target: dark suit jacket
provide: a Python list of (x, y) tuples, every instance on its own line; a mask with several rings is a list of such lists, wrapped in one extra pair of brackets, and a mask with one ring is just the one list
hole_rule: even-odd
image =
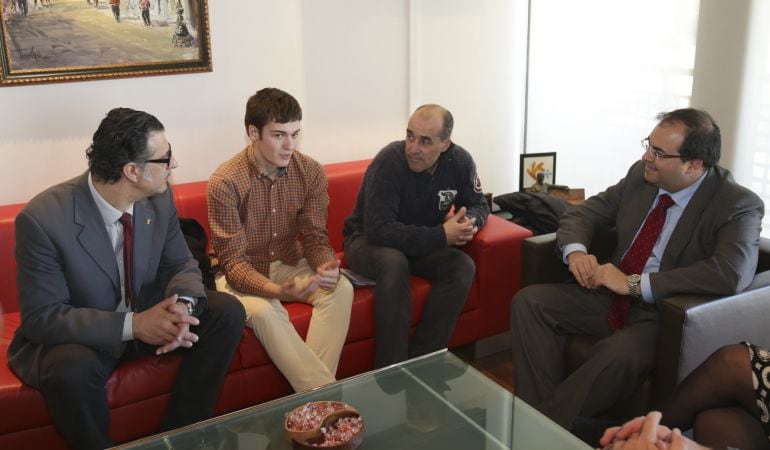
[[(123, 350), (122, 333), (125, 314), (114, 311), (121, 300), (120, 281), (116, 257), (97, 206), (89, 190), (86, 174), (50, 188), (32, 199), (18, 215), (15, 222), (17, 274), (21, 323), (8, 350), (9, 365), (24, 382), (34, 387), (39, 387), (38, 358), (44, 346), (63, 344), (82, 344), (118, 357)], [(200, 314), (206, 306), (205, 294), (197, 263), (192, 257), (181, 233), (170, 187), (165, 193), (134, 203), (133, 290), (137, 294), (134, 303), (136, 311), (146, 310), (174, 293), (198, 298), (195, 314)]]
[[(746, 288), (754, 277), (757, 261), (761, 223), (765, 205), (757, 195), (736, 183), (728, 170), (716, 166), (710, 169), (702, 183), (689, 202), (671, 236), (663, 255), (659, 272), (649, 274), (654, 299), (658, 300), (677, 294), (698, 294), (731, 295)], [(557, 236), (559, 247), (571, 243), (582, 243), (589, 248), (595, 229), (616, 227), (618, 243), (611, 260), (617, 267), (623, 254), (631, 244), (658, 192), (658, 188), (644, 182), (644, 162), (640, 161), (632, 166), (623, 180), (599, 194), (590, 198), (580, 207), (569, 210), (561, 219)]]

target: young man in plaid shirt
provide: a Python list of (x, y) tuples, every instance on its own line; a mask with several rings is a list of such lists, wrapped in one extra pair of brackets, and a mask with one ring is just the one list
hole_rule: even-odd
[[(354, 289), (346, 278), (340, 277), (339, 264), (329, 242), (326, 226), (328, 205), (327, 180), (320, 164), (296, 149), (300, 138), (301, 107), (291, 95), (274, 88), (264, 88), (247, 100), (245, 126), (251, 144), (219, 167), (208, 181), (207, 194), (213, 248), (219, 260), (221, 274), (217, 279), (217, 289), (234, 295), (243, 303), (249, 325), (274, 363), (297, 392), (333, 382), (348, 328)], [(282, 302), (301, 302), (313, 305), (313, 312), (305, 342), (297, 333)]]

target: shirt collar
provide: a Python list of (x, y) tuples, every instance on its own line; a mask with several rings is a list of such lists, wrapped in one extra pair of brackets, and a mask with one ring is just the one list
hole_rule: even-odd
[[(255, 172), (257, 177), (262, 177), (269, 178), (268, 174), (260, 164), (256, 149), (253, 144), (249, 144), (247, 155), (248, 162), (253, 165)], [(281, 177), (285, 175), (288, 169), (288, 165), (285, 167), (276, 168), (275, 171), (276, 176), (274, 181), (277, 181)], [(295, 149), (290, 160), (289, 165), (291, 165), (294, 160), (294, 154), (298, 151)]]
[(686, 188), (675, 193), (671, 193), (664, 189), (660, 188), (657, 195), (659, 197), (664, 194), (668, 194), (672, 199), (676, 205), (684, 209), (687, 205), (704, 180), (710, 169), (704, 172), (695, 182)]
[[(89, 189), (105, 224), (109, 226), (117, 222), (124, 213), (115, 208), (104, 199), (94, 186), (91, 173), (89, 171), (88, 178), (88, 183)], [(126, 210), (129, 214), (133, 215), (133, 211), (134, 203), (132, 202)]]

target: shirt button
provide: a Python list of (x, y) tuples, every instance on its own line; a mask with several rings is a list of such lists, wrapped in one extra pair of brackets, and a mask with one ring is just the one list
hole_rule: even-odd
[(275, 207), (274, 209), (273, 207), (272, 212), (275, 213), (276, 211)]
[(274, 252), (271, 251), (270, 254), (272, 257), (274, 254)]
[(277, 234), (275, 231), (273, 234), (273, 237), (276, 237), (277, 235)]

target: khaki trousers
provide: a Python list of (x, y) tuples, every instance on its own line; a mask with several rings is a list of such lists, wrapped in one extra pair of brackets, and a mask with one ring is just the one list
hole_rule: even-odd
[[(216, 279), (217, 290), (228, 293), (238, 298), (243, 305), (246, 313), (246, 322), (252, 329), (273, 362), (286, 378), (296, 392), (300, 392), (334, 382), (341, 351), (344, 344), (348, 329), (353, 298), (353, 287), (347, 279), (341, 276), (335, 289), (331, 292), (319, 290), (318, 294), (310, 296), (306, 303), (313, 305), (313, 311), (306, 340), (303, 341), (289, 319), (288, 313), (280, 300), (273, 298), (266, 298), (237, 291), (228, 285), (223, 275)], [(303, 257), (295, 267), (276, 261), (270, 264), (270, 280), (279, 284), (297, 277), (311, 276), (315, 273)]]

